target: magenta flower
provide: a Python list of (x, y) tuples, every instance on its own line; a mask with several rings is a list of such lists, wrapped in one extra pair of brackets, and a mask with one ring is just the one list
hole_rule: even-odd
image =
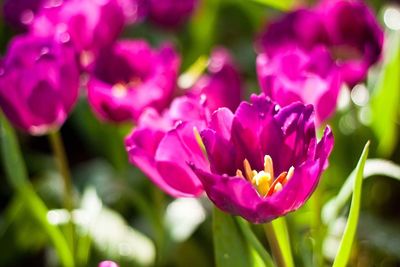
[(235, 110), (241, 101), (243, 88), (242, 87), (242, 82), (238, 71), (234, 64), (229, 52), (223, 48), (217, 48), (212, 52), (208, 68), (208, 74), (203, 75), (190, 90), (188, 94), (196, 97), (206, 96), (207, 100), (207, 106), (213, 111), (221, 107), (226, 107), (233, 111)]
[(49, 0), (5, 0), (3, 7), (3, 12), (5, 20), (11, 25), (16, 27), (22, 29), (26, 28), (33, 20), (35, 15), (45, 2)]
[(208, 196), (217, 207), (234, 215), (239, 215), (254, 223), (260, 223), (267, 222), (284, 215), (301, 207), (310, 196), (317, 185), (321, 174), (328, 164), (327, 160), (333, 146), (333, 136), (330, 129), (326, 128), (322, 139), (317, 142), (313, 117), (313, 109), (311, 105), (305, 106), (300, 103), (294, 103), (281, 109), (263, 95), (258, 96), (252, 95), (251, 103), (242, 102), (234, 114), (226, 108), (222, 108), (213, 113), (209, 126), (200, 133), (206, 149), (211, 171), (197, 166), (194, 162), (190, 165), (201, 181)]
[(76, 50), (82, 53), (81, 57), (82, 65), (87, 66), (93, 61), (96, 54), (101, 48), (109, 46), (117, 39), (123, 28), (124, 24), (124, 13), (118, 0), (106, 0), (102, 1), (94, 0), (69, 0), (57, 5), (51, 5), (46, 8), (42, 8), (34, 20), (31, 26), (31, 31), (38, 35), (45, 36), (54, 36), (62, 41), (71, 40)]
[(16, 36), (10, 43), (6, 55), (2, 62), (2, 67), (0, 71), (0, 105), (2, 109), (11, 122), (18, 127), (32, 134), (43, 134), (62, 125), (73, 107), (77, 99), (79, 86), (79, 73), (74, 49), (66, 44), (57, 42), (50, 38), (45, 38), (28, 35)]
[(128, 24), (134, 24), (141, 21), (142, 20), (147, 16), (148, 12), (148, 0), (118, 0), (120, 5), (121, 6), (124, 13), (125, 19), (125, 23)]
[(381, 54), (383, 43), (383, 31), (371, 10), (365, 5), (363, 1), (341, 0), (328, 0), (322, 2), (313, 9), (300, 9), (287, 14), (280, 19), (269, 24), (259, 40), (259, 45), (262, 51), (266, 52), (270, 56), (287, 46), (291, 47), (296, 46), (306, 50), (311, 50), (316, 46), (325, 45), (330, 51), (332, 56), (340, 68), (343, 80), (352, 86), (366, 78), (369, 67), (378, 61)]
[(114, 44), (111, 48), (102, 51), (96, 61), (88, 83), (88, 99), (92, 108), (98, 116), (102, 119), (115, 122), (119, 122), (137, 120), (145, 108), (152, 107), (161, 112), (170, 102), (172, 98), (176, 84), (177, 75), (180, 63), (180, 59), (172, 47), (165, 45), (157, 51), (152, 50), (146, 42), (141, 40), (121, 40)]
[(164, 191), (174, 197), (191, 197), (200, 195), (203, 191), (202, 186), (197, 177), (188, 166), (187, 162), (195, 162), (197, 166), (202, 166), (203, 169), (208, 169), (208, 163), (202, 151), (196, 138), (200, 138), (198, 132), (205, 128), (208, 115), (208, 111), (201, 102), (196, 99), (183, 96), (185, 97), (176, 98), (172, 103), (170, 108), (161, 115), (155, 110), (150, 108), (145, 111), (138, 122), (138, 127), (125, 139), (126, 147), (131, 163), (138, 167), (159, 187)]
[(161, 1), (155, 0), (148, 0), (149, 6), (149, 16), (151, 21), (161, 26), (168, 27), (166, 28), (172, 27), (172, 28), (180, 26), (189, 19), (193, 12), (197, 6), (198, 0), (165, 0)]
[(99, 263), (98, 267), (119, 267), (118, 264), (114, 263), (116, 262), (110, 261), (103, 261)]
[(379, 60), (382, 51), (384, 36), (383, 31), (373, 13), (363, 1), (337, 0), (335, 1), (322, 1), (317, 10), (324, 19), (324, 23), (329, 39), (329, 44), (331, 47), (332, 53), (339, 61), (339, 66), (341, 67), (343, 79), (351, 85), (353, 85), (365, 79), (369, 67)]
[(337, 100), (341, 85), (341, 81), (338, 69), (331, 58), (328, 51), (321, 46), (309, 52), (296, 48), (289, 49), (287, 48), (269, 58), (265, 53), (258, 55), (257, 60), (257, 70), (259, 82), (263, 92), (281, 106), (286, 106), (294, 102), (299, 101), (306, 104), (313, 104), (315, 111), (317, 124), (319, 124), (327, 119), (336, 109)]

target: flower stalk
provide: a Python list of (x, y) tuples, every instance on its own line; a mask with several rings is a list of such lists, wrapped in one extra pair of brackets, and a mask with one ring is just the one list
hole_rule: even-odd
[(267, 223), (263, 225), (266, 236), (271, 248), (272, 253), (278, 267), (294, 267), (294, 265), (289, 241), (288, 234), (285, 222), (283, 219), (277, 219), (271, 222)]
[(59, 170), (63, 180), (64, 190), (64, 194), (63, 205), (65, 209), (69, 212), (70, 216), (68, 227), (68, 233), (67, 237), (72, 254), (74, 255), (75, 237), (75, 228), (73, 223), (72, 212), (74, 208), (73, 197), (73, 188), (71, 176), (66, 155), (65, 150), (61, 136), (59, 130), (49, 132), (49, 135), (48, 135), (53, 152), (56, 159)]

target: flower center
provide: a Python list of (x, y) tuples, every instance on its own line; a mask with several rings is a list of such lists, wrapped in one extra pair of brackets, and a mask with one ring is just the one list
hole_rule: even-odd
[(127, 94), (128, 89), (127, 88), (124, 84), (120, 83), (116, 83), (118, 84), (113, 85), (112, 90), (112, 95), (117, 98), (124, 98)]
[(127, 95), (129, 88), (135, 88), (141, 85), (142, 84), (142, 80), (140, 77), (136, 76), (135, 76), (127, 83), (120, 82), (113, 85), (112, 90), (112, 95), (117, 98), (123, 98)]
[(281, 191), (283, 187), (292, 177), (294, 173), (294, 168), (292, 165), (287, 172), (282, 172), (275, 178), (274, 174), (273, 163), (272, 158), (268, 155), (264, 155), (264, 170), (258, 172), (252, 169), (248, 160), (244, 158), (243, 165), (245, 174), (243, 175), (242, 171), (239, 168), (236, 172), (236, 175), (246, 179), (254, 185), (261, 196), (264, 197), (270, 196), (277, 192)]

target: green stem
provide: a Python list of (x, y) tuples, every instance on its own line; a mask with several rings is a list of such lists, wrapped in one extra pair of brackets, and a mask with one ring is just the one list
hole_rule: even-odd
[(244, 219), (237, 217), (236, 219), (241, 230), (243, 234), (249, 242), (254, 248), (258, 253), (264, 262), (266, 266), (275, 266), (273, 261), (271, 257), (260, 242), (252, 231), (249, 225)]
[(287, 229), (285, 221), (282, 217), (264, 225), (264, 229), (274, 257), (278, 267), (294, 267), (293, 259), (292, 257), (289, 238)]
[(64, 208), (68, 211), (70, 215), (70, 219), (68, 225), (68, 236), (67, 236), (72, 254), (74, 259), (75, 251), (75, 229), (73, 221), (72, 213), (74, 208), (73, 193), (73, 186), (71, 176), (68, 165), (68, 161), (66, 155), (65, 150), (61, 136), (59, 131), (54, 131), (49, 133), (49, 137), (53, 152), (57, 162), (59, 170), (63, 180), (64, 188)]
[(310, 202), (312, 213), (311, 232), (312, 236), (315, 241), (314, 247), (313, 258), (315, 266), (322, 266), (323, 264), (322, 250), (323, 238), (323, 232), (324, 232), (322, 224), (321, 215), (321, 211), (322, 207), (321, 204), (321, 200), (322, 188), (321, 190), (322, 183), (320, 183), (310, 200)]

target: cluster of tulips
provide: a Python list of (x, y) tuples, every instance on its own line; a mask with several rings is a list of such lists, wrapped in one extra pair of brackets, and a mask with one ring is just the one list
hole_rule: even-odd
[[(302, 207), (314, 192), (322, 174), (329, 167), (328, 160), (334, 145), (334, 135), (327, 123), (337, 110), (339, 94), (343, 90), (351, 91), (356, 85), (364, 82), (371, 67), (382, 59), (384, 32), (372, 10), (361, 0), (323, 0), (310, 7), (298, 7), (268, 22), (254, 38), (254, 50), (256, 54), (254, 65), (260, 89), (248, 96), (239, 65), (231, 52), (223, 46), (214, 46), (205, 61), (197, 61), (199, 71), (181, 73), (182, 57), (174, 42), (166, 41), (155, 47), (147, 40), (130, 38), (122, 33), (128, 29), (132, 31), (143, 22), (152, 24), (161, 31), (172, 33), (185, 26), (204, 4), (202, 0), (35, 0), (7, 0), (3, 7), (4, 18), (17, 32), (9, 42), (0, 65), (0, 107), (7, 119), (18, 129), (31, 135), (52, 135), (62, 127), (78, 101), (87, 101), (93, 113), (101, 123), (130, 125), (134, 128), (125, 138), (124, 143), (130, 163), (138, 168), (159, 188), (173, 198), (198, 198), (206, 195), (216, 207), (226, 213), (241, 217), (253, 224), (266, 224)], [(279, 254), (273, 242), (268, 239), (278, 266), (290, 266)], [(117, 266), (114, 262), (104, 261), (99, 266)]]

